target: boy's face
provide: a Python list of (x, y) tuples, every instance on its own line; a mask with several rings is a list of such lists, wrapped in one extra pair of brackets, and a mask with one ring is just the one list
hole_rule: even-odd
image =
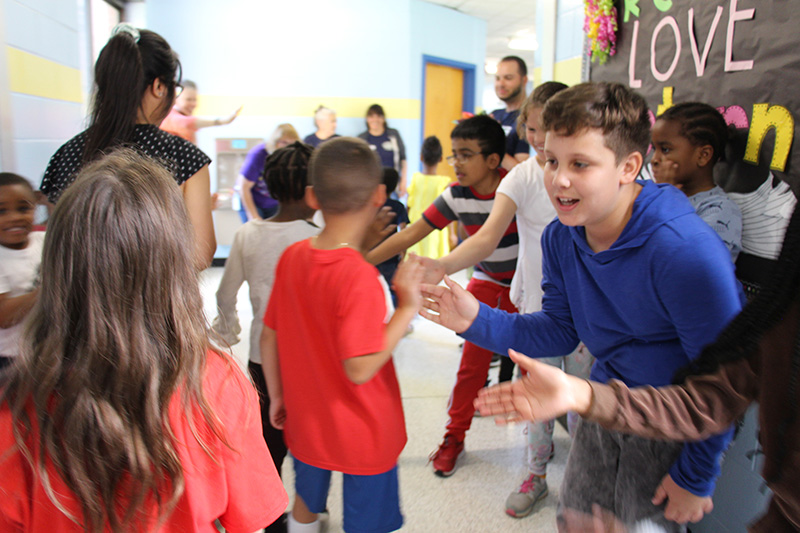
[(33, 228), (35, 201), (34, 192), (22, 185), (0, 185), (0, 245), (14, 249), (24, 249), (28, 243), (28, 237)]
[(474, 139), (465, 139), (451, 138), (453, 154), (448, 160), (452, 162), (458, 183), (463, 186), (469, 186), (473, 187), (491, 176), (496, 164), (493, 168), (486, 155), (481, 154), (481, 148), (478, 141)]
[(535, 107), (530, 110), (525, 124), (526, 134), (526, 139), (529, 145), (533, 147), (537, 154), (537, 157), (544, 157), (545, 132), (540, 123), (540, 120), (542, 109), (541, 107)]
[(585, 226), (587, 233), (612, 233), (617, 230), (621, 231), (627, 221), (625, 215), (630, 207), (621, 194), (622, 185), (633, 182), (638, 172), (630, 162), (630, 156), (617, 165), (614, 152), (605, 146), (601, 130), (590, 128), (570, 136), (564, 136), (552, 131), (547, 131), (545, 143), (545, 187), (561, 222), (568, 226)]

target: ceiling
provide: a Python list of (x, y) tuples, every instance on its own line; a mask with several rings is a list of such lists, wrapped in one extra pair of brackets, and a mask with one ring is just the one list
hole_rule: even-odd
[(501, 58), (508, 55), (517, 55), (523, 58), (529, 65), (533, 64), (533, 51), (527, 50), (515, 50), (508, 48), (510, 37), (535, 36), (535, 22), (536, 0), (424, 0), (430, 3), (437, 4), (483, 20), (487, 22), (486, 64), (494, 64)]

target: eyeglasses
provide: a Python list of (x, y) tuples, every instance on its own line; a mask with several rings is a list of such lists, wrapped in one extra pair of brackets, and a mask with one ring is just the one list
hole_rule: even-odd
[(454, 165), (456, 161), (461, 164), (468, 162), (471, 158), (477, 155), (483, 155), (484, 152), (476, 153), (469, 151), (465, 151), (460, 153), (456, 153), (446, 158), (447, 163), (452, 166)]
[(184, 88), (180, 83), (176, 83), (175, 88), (175, 97), (177, 97), (183, 92)]

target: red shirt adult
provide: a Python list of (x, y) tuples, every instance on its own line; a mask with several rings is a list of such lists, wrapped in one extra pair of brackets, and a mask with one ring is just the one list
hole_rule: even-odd
[[(262, 435), (256, 392), (243, 373), (216, 353), (209, 352), (204, 385), (204, 394), (218, 417), (231, 449), (218, 440), (210, 442), (215, 458), (210, 457), (200, 446), (192, 433), (178, 395), (173, 398), (169, 407), (169, 416), (175, 436), (176, 449), (184, 469), (185, 490), (174, 511), (158, 532), (199, 532), (218, 533), (213, 521), (218, 518), (228, 532), (249, 533), (273, 523), (287, 508), (288, 498), (276, 471)], [(2, 405), (0, 411), (0, 531), (51, 532), (83, 532), (83, 528), (73, 522), (53, 504), (47, 495), (39, 478), (31, 471), (28, 462), (16, 451), (7, 458), (3, 455), (15, 446), (8, 406)], [(75, 516), (81, 517), (80, 507), (49, 461), (46, 468), (54, 490), (64, 506)], [(198, 412), (194, 417), (200, 434), (211, 434)], [(34, 457), (39, 455), (38, 437), (29, 440), (28, 444)], [(38, 435), (34, 417), (32, 435)], [(146, 531), (155, 531), (153, 526)]]
[(345, 359), (383, 351), (385, 340), (386, 297), (375, 267), (367, 263), (357, 251), (349, 248), (322, 250), (312, 248), (310, 239), (293, 244), (285, 251), (278, 264), (273, 289), (264, 319), (265, 325), (276, 332), (286, 415), (284, 434), (287, 446), (295, 458), (318, 468), (358, 475), (380, 474), (394, 467), (407, 439), (399, 385), (391, 359), (369, 382), (357, 386), (346, 376), (343, 364)]

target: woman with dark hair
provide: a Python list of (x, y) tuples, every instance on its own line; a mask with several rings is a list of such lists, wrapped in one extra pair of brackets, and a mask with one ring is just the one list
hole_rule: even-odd
[(580, 379), (516, 353), (510, 352), (512, 359), (529, 372), (521, 380), (484, 389), (475, 404), (483, 415), (497, 415), (500, 423), (522, 420), (547, 420), (572, 410), (608, 429), (656, 439), (700, 440), (725, 430), (755, 401), (759, 404), (759, 439), (765, 458), (762, 474), (773, 494), (766, 514), (750, 527), (750, 531), (776, 533), (800, 530), (800, 418), (797, 413), (800, 401), (800, 241), (800, 209), (794, 209), (778, 262), (770, 276), (770, 282), (743, 310), (701, 355), (675, 377), (674, 382), (681, 384), (662, 388), (644, 387), (629, 390), (622, 382), (612, 380), (606, 385)]
[(369, 107), (366, 117), (367, 130), (357, 136), (366, 141), (379, 156), (384, 167), (389, 168), (394, 168), (401, 177), (397, 187), (397, 196), (405, 196), (407, 180), (406, 181), (407, 168), (405, 147), (399, 132), (395, 129), (388, 127), (383, 108), (378, 104), (374, 104)]
[(158, 161), (167, 168), (182, 189), (185, 202), (194, 231), (198, 266), (203, 268), (211, 262), (216, 246), (211, 211), (212, 207), (208, 166), (211, 159), (189, 142), (160, 130), (158, 126), (172, 107), (180, 78), (180, 63), (176, 54), (160, 35), (146, 29), (139, 30), (127, 24), (120, 24), (113, 30), (111, 38), (100, 53), (95, 66), (95, 90), (89, 128), (58, 148), (50, 161), (40, 187), (51, 203), (56, 203), (64, 189), (71, 184), (82, 167), (117, 146), (126, 145)]
[(87, 165), (57, 203), (44, 243), (39, 297), (29, 315), (21, 345), (21, 353), (0, 380), (0, 531), (121, 532), (141, 531), (216, 532), (216, 519), (230, 532), (249, 533), (276, 521), (289, 503), (261, 434), (257, 393), (231, 357), (210, 346), (194, 261), (192, 231), (179, 189), (165, 168), (131, 150), (122, 150)]

